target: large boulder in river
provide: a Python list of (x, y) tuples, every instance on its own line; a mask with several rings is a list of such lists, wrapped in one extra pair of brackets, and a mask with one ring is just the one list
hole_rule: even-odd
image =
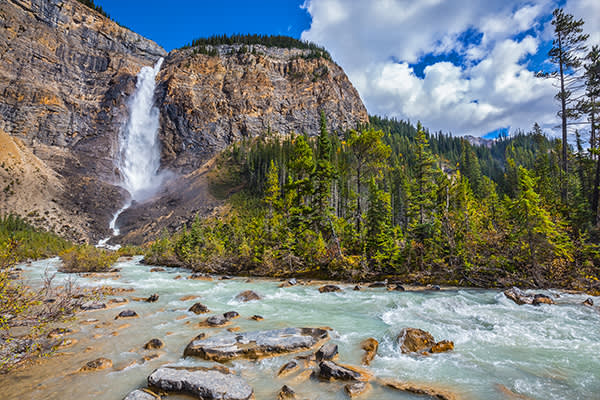
[(255, 292), (251, 290), (247, 290), (245, 291), (240, 293), (236, 296), (236, 300), (243, 302), (246, 302), (256, 300), (260, 300), (261, 298), (262, 297)]
[(362, 359), (362, 364), (366, 365), (370, 365), (371, 362), (374, 358), (377, 352), (379, 343), (376, 339), (372, 338), (368, 338), (361, 342), (361, 347), (365, 352)]
[(322, 361), (319, 365), (319, 378), (327, 380), (334, 380), (357, 381), (368, 381), (369, 377), (367, 374), (355, 368), (347, 366), (339, 365), (332, 361)]
[(138, 389), (129, 393), (123, 400), (161, 400), (160, 396), (157, 395), (147, 390), (142, 390)]
[(341, 291), (341, 288), (335, 285), (327, 284), (329, 285), (325, 285), (319, 288), (319, 292), (322, 293), (337, 292)]
[(521, 290), (515, 287), (511, 288), (506, 290), (503, 293), (506, 297), (514, 302), (519, 305), (528, 304), (533, 304), (533, 297), (527, 294)]
[(330, 342), (326, 343), (317, 351), (315, 355), (317, 361), (330, 360), (334, 359), (334, 358), (338, 353), (338, 348), (337, 344), (336, 344)]
[(192, 312), (196, 314), (208, 313), (210, 311), (207, 306), (203, 304), (198, 302), (191, 306), (188, 311)]
[(430, 333), (420, 329), (414, 328), (404, 328), (398, 336), (398, 341), (401, 347), (402, 353), (438, 353), (454, 350), (454, 345), (452, 341), (444, 340), (436, 343), (433, 336)]
[(543, 294), (539, 294), (531, 295), (515, 287), (505, 290), (503, 293), (505, 296), (514, 302), (519, 305), (530, 304), (528, 305), (554, 304), (554, 301), (548, 296)]
[(241, 333), (228, 333), (190, 342), (184, 352), (184, 356), (196, 356), (208, 360), (222, 362), (240, 358), (256, 359), (275, 356), (288, 353), (311, 350), (329, 338), (328, 332), (324, 329), (314, 328), (287, 328), (271, 330)]
[(191, 395), (203, 400), (247, 400), (253, 398), (253, 390), (244, 379), (233, 374), (228, 373), (223, 369), (211, 369), (198, 367), (190, 369), (171, 367), (161, 367), (154, 371), (148, 378), (149, 385), (169, 393), (182, 393)]
[(400, 343), (402, 352), (405, 353), (420, 352), (425, 352), (429, 350), (436, 342), (431, 334), (423, 330), (415, 328), (404, 328), (401, 332), (398, 337), (398, 342)]

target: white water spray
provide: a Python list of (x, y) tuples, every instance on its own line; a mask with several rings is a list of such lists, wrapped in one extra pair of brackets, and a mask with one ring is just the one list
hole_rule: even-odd
[(160, 166), (160, 149), (157, 135), (159, 126), (159, 111), (154, 105), (154, 93), (156, 85), (156, 77), (164, 60), (160, 58), (153, 68), (143, 67), (138, 75), (136, 89), (129, 103), (129, 119), (120, 137), (120, 149), (119, 166), (122, 177), (122, 186), (129, 191), (132, 200), (143, 200), (153, 194), (156, 189), (161, 185), (161, 180), (157, 173)]
[[(136, 89), (128, 103), (129, 117), (127, 123), (121, 131), (119, 138), (119, 155), (117, 162), (121, 175), (120, 185), (130, 193), (130, 200), (114, 214), (109, 226), (114, 236), (118, 236), (120, 232), (116, 225), (117, 220), (120, 214), (132, 205), (132, 201), (142, 201), (153, 195), (162, 183), (162, 177), (158, 172), (160, 165), (160, 148), (158, 139), (159, 117), (159, 111), (154, 105), (154, 93), (156, 86), (156, 78), (163, 61), (161, 57), (153, 67), (143, 67), (137, 77)], [(98, 246), (107, 247), (107, 243), (110, 238), (99, 241)]]

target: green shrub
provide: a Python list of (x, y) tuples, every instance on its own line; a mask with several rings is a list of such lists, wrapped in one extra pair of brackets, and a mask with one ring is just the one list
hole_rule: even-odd
[(60, 257), (63, 263), (60, 269), (61, 272), (73, 273), (90, 272), (107, 272), (117, 260), (120, 255), (116, 252), (88, 245), (80, 245), (68, 249), (61, 253)]

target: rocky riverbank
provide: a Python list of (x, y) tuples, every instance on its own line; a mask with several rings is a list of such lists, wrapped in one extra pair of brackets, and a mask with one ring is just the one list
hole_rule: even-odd
[[(591, 337), (574, 342), (570, 333), (574, 329), (585, 337), (600, 318), (596, 308), (582, 304), (586, 297), (553, 291), (517, 293), (533, 297), (544, 293), (557, 304), (518, 305), (500, 292), (442, 288), (425, 290), (408, 286), (401, 290), (390, 290), (381, 282), (356, 290), (353, 284), (296, 280), (283, 281), (199, 275), (180, 269), (162, 269), (141, 264), (135, 259), (118, 263), (119, 273), (81, 275), (77, 282), (85, 288), (112, 286), (116, 294), (84, 304), (76, 320), (60, 327), (56, 334), (73, 345), (57, 352), (57, 356), (0, 378), (0, 383), (5, 383), (7, 400), (21, 398), (25, 392), (51, 399), (62, 399), (66, 387), (71, 396), (105, 399), (125, 398), (130, 399), (177, 398), (178, 393), (236, 399), (259, 398), (316, 398), (331, 399), (345, 397), (392, 399), (402, 395), (408, 398), (479, 398), (502, 399), (506, 392), (540, 399), (533, 388), (542, 381), (551, 395), (542, 398), (560, 398), (562, 381), (545, 372), (546, 368), (560, 368), (552, 355), (543, 351), (547, 344), (562, 348), (564, 342), (593, 353), (595, 344)], [(583, 395), (600, 383), (589, 377), (586, 369), (598, 362), (593, 357), (582, 363), (574, 351), (561, 357), (574, 361), (579, 377), (572, 384), (581, 386), (578, 393)], [(35, 275), (44, 267), (57, 268), (57, 261), (41, 261), (25, 267), (23, 272), (28, 284), (37, 285)], [(516, 386), (517, 372), (540, 364), (548, 366)], [(209, 320), (223, 319), (224, 324), (207, 324)], [(328, 285), (337, 286), (337, 290), (318, 290)], [(512, 365), (511, 370), (500, 367), (506, 362)], [(496, 375), (479, 372), (497, 369)], [(19, 385), (6, 384), (18, 380)]]

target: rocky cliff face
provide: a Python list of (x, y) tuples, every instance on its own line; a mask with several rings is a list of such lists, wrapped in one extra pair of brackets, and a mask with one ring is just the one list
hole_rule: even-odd
[[(143, 204), (136, 204), (124, 214), (119, 224), (126, 240), (139, 242), (166, 227), (173, 230), (196, 213), (207, 213), (219, 203), (208, 193), (205, 177), (210, 159), (229, 144), (243, 137), (260, 135), (268, 130), (281, 133), (298, 132), (317, 134), (321, 109), (326, 113), (330, 130), (343, 130), (368, 121), (367, 113), (357, 93), (340, 67), (324, 58), (310, 58), (307, 50), (254, 47), (251, 52), (241, 50), (239, 46), (218, 46), (219, 56), (198, 55), (194, 49), (176, 50), (168, 54), (157, 44), (130, 31), (74, 0), (0, 0), (0, 130), (3, 140), (16, 156), (4, 157), (7, 164), (13, 160), (35, 160), (36, 168), (21, 168), (22, 176), (15, 181), (8, 172), (0, 175), (0, 190), (10, 185), (0, 200), (0, 213), (13, 212), (32, 215), (55, 214), (58, 219), (30, 218), (33, 223), (52, 229), (65, 226), (60, 232), (73, 238), (95, 241), (109, 234), (108, 225), (113, 213), (124, 203), (127, 193), (118, 186), (119, 174), (114, 162), (118, 149), (118, 135), (127, 118), (127, 99), (135, 90), (136, 76), (142, 67), (152, 65), (161, 57), (165, 57), (155, 96), (160, 112), (160, 138), (162, 146), (162, 168), (174, 171), (176, 176), (157, 197)], [(53, 186), (47, 191), (37, 190), (44, 184)]]
[[(125, 103), (127, 96), (135, 88), (135, 77), (142, 66), (151, 65), (160, 57), (166, 55), (165, 51), (153, 42), (120, 26), (74, 0), (2, 0), (0, 4), (0, 129), (22, 143), (44, 164), (42, 170), (51, 170), (58, 180), (47, 183), (63, 188), (50, 198), (30, 195), (31, 187), (23, 184), (27, 179), (22, 178), (5, 193), (14, 193), (13, 198), (36, 198), (32, 203), (18, 207), (8, 198), (0, 202), (0, 212), (23, 212), (33, 215), (43, 214), (50, 207), (55, 207), (62, 220), (56, 223), (66, 229), (74, 239), (93, 239), (108, 234), (108, 224), (113, 207), (121, 202), (126, 194), (111, 184), (115, 182), (113, 160), (118, 144), (117, 139), (120, 126), (127, 117)], [(32, 222), (50, 228), (54, 225), (32, 217)], [(3, 188), (11, 182), (2, 180)]]
[(193, 49), (171, 52), (167, 58), (159, 77), (158, 97), (161, 110), (161, 137), (163, 145), (163, 165), (188, 172), (200, 166), (206, 159), (233, 142), (243, 137), (260, 135), (269, 130), (285, 134), (293, 132), (318, 135), (320, 111), (325, 111), (330, 131), (341, 131), (369, 121), (367, 112), (357, 92), (342, 69), (336, 64), (323, 58), (308, 58), (309, 50), (270, 48), (259, 45), (243, 48), (239, 45), (229, 46), (218, 46), (219, 56), (195, 54)]

